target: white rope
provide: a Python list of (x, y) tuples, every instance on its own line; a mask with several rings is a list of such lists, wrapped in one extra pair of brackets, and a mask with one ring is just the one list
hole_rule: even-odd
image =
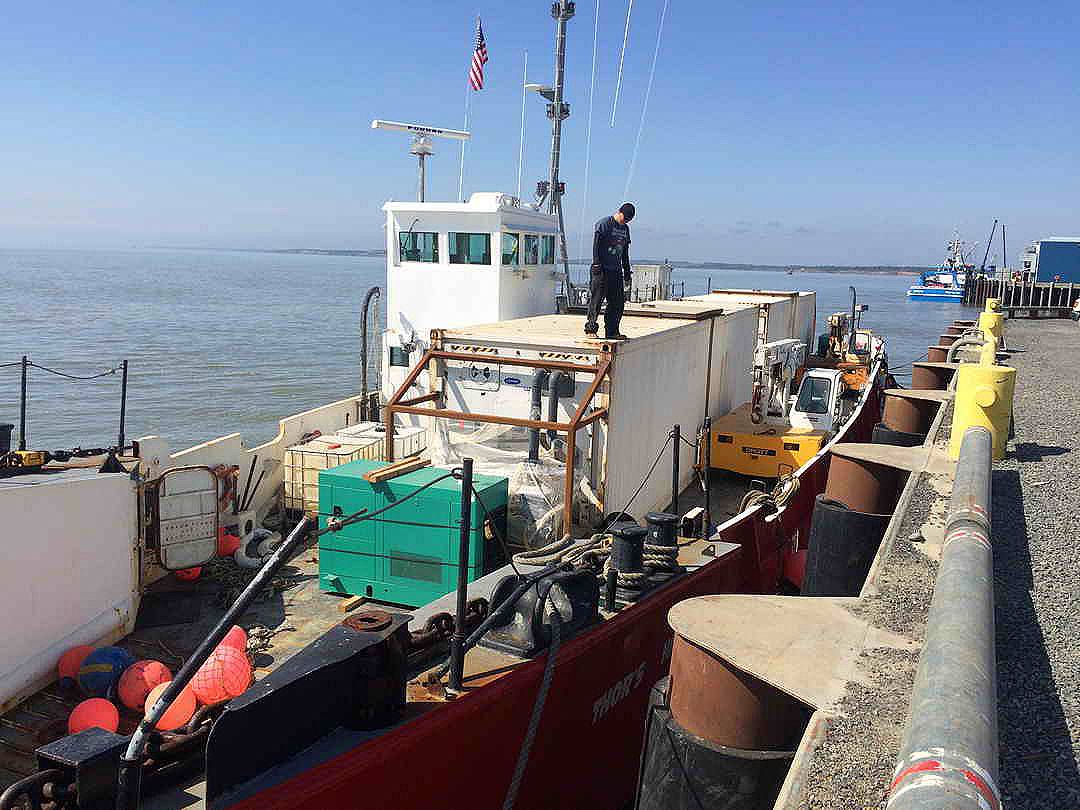
[(595, 89), (597, 69), (597, 51), (600, 5), (600, 0), (597, 0), (595, 7), (591, 75), (587, 124), (583, 186), (583, 195), (581, 209), (578, 260), (585, 258), (585, 251), (586, 225), (588, 210), (589, 183), (591, 156), (591, 137), (593, 120)]
[(524, 50), (524, 58), (522, 88), (521, 118), (520, 123), (521, 130), (520, 136), (517, 183), (517, 197), (520, 201), (522, 192), (522, 176), (523, 166), (526, 144), (526, 102), (527, 92), (525, 88), (527, 81), (527, 50)]
[(621, 88), (625, 55), (627, 49), (633, 0), (629, 0), (624, 31), (624, 36), (619, 61), (617, 73), (617, 80), (611, 116), (610, 126), (614, 129), (616, 120), (616, 112)]
[(639, 124), (626, 181), (623, 198), (628, 199), (630, 188), (635, 171), (642, 136), (645, 123), (657, 65), (665, 19), (668, 8), (668, 0), (665, 0), (660, 17), (652, 62)]

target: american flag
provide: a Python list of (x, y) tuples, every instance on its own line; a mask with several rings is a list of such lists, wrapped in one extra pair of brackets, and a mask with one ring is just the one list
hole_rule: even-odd
[(482, 90), (484, 85), (484, 66), (488, 60), (488, 54), (480, 20), (478, 17), (477, 26), (477, 32), (476, 45), (472, 57), (469, 73), (469, 81), (470, 85), (474, 91)]

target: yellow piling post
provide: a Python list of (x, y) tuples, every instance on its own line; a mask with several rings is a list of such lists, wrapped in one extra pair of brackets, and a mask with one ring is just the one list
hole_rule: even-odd
[(995, 365), (997, 357), (997, 348), (996, 343), (990, 335), (987, 335), (980, 350), (980, 355), (979, 364), (985, 366), (991, 366)]
[(993, 458), (1003, 459), (1009, 434), (1016, 375), (1016, 369), (1008, 366), (988, 365), (981, 363), (962, 364), (957, 372), (957, 380), (950, 446), (950, 458), (958, 459), (962, 438), (967, 428), (978, 425), (988, 428), (993, 436)]
[(992, 335), (996, 345), (1000, 345), (1003, 334), (1003, 327), (1004, 317), (1001, 312), (1000, 301), (995, 298), (987, 298), (984, 311), (979, 315), (978, 324), (978, 328), (986, 335)]

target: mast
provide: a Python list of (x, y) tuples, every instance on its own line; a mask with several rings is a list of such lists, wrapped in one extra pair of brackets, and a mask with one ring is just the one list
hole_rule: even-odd
[(980, 269), (980, 274), (984, 274), (989, 251), (990, 250), (998, 221), (995, 217), (993, 224), (991, 233), (989, 237)]
[(571, 293), (572, 285), (570, 277), (566, 244), (562, 198), (565, 189), (559, 179), (562, 121), (570, 115), (569, 105), (564, 102), (565, 59), (566, 31), (567, 23), (575, 14), (575, 3), (568, 0), (556, 0), (551, 7), (551, 13), (556, 22), (555, 57), (555, 72), (553, 92), (548, 108), (548, 115), (553, 121), (551, 154), (547, 193), (547, 213), (552, 214), (557, 213), (561, 259), (564, 267), (565, 285), (567, 295)]

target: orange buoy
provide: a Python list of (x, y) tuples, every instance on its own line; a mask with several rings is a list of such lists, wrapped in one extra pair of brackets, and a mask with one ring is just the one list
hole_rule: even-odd
[(235, 535), (225, 533), (221, 533), (218, 538), (217, 551), (218, 555), (223, 557), (232, 556), (241, 545), (241, 538)]
[(177, 579), (183, 581), (193, 581), (198, 579), (201, 574), (202, 569), (200, 565), (193, 567), (175, 571), (174, 573)]
[(246, 631), (238, 625), (234, 625), (227, 633), (219, 644), (219, 647), (226, 646), (231, 647), (246, 655), (247, 642), (248, 638)]
[(191, 686), (200, 703), (208, 706), (225, 701), (242, 694), (251, 683), (252, 668), (246, 654), (230, 646), (219, 645), (197, 672), (194, 677)]
[(69, 687), (74, 685), (77, 680), (79, 671), (85, 658), (95, 649), (91, 645), (80, 645), (69, 649), (62, 655), (58, 663), (58, 675), (62, 686)]
[[(191, 719), (196, 709), (196, 699), (190, 684), (184, 687), (156, 723), (156, 728), (160, 730), (171, 731), (181, 727)], [(170, 683), (166, 682), (154, 687), (149, 693), (144, 704), (144, 710), (147, 714)]]
[(118, 686), (118, 694), (123, 705), (138, 712), (144, 708), (147, 696), (154, 687), (172, 680), (173, 676), (170, 670), (160, 662), (152, 660), (140, 660), (128, 667), (121, 676)]
[(103, 698), (91, 698), (81, 702), (75, 706), (68, 719), (68, 734), (75, 734), (93, 727), (98, 727), (110, 732), (116, 732), (119, 724), (119, 713), (115, 705)]

